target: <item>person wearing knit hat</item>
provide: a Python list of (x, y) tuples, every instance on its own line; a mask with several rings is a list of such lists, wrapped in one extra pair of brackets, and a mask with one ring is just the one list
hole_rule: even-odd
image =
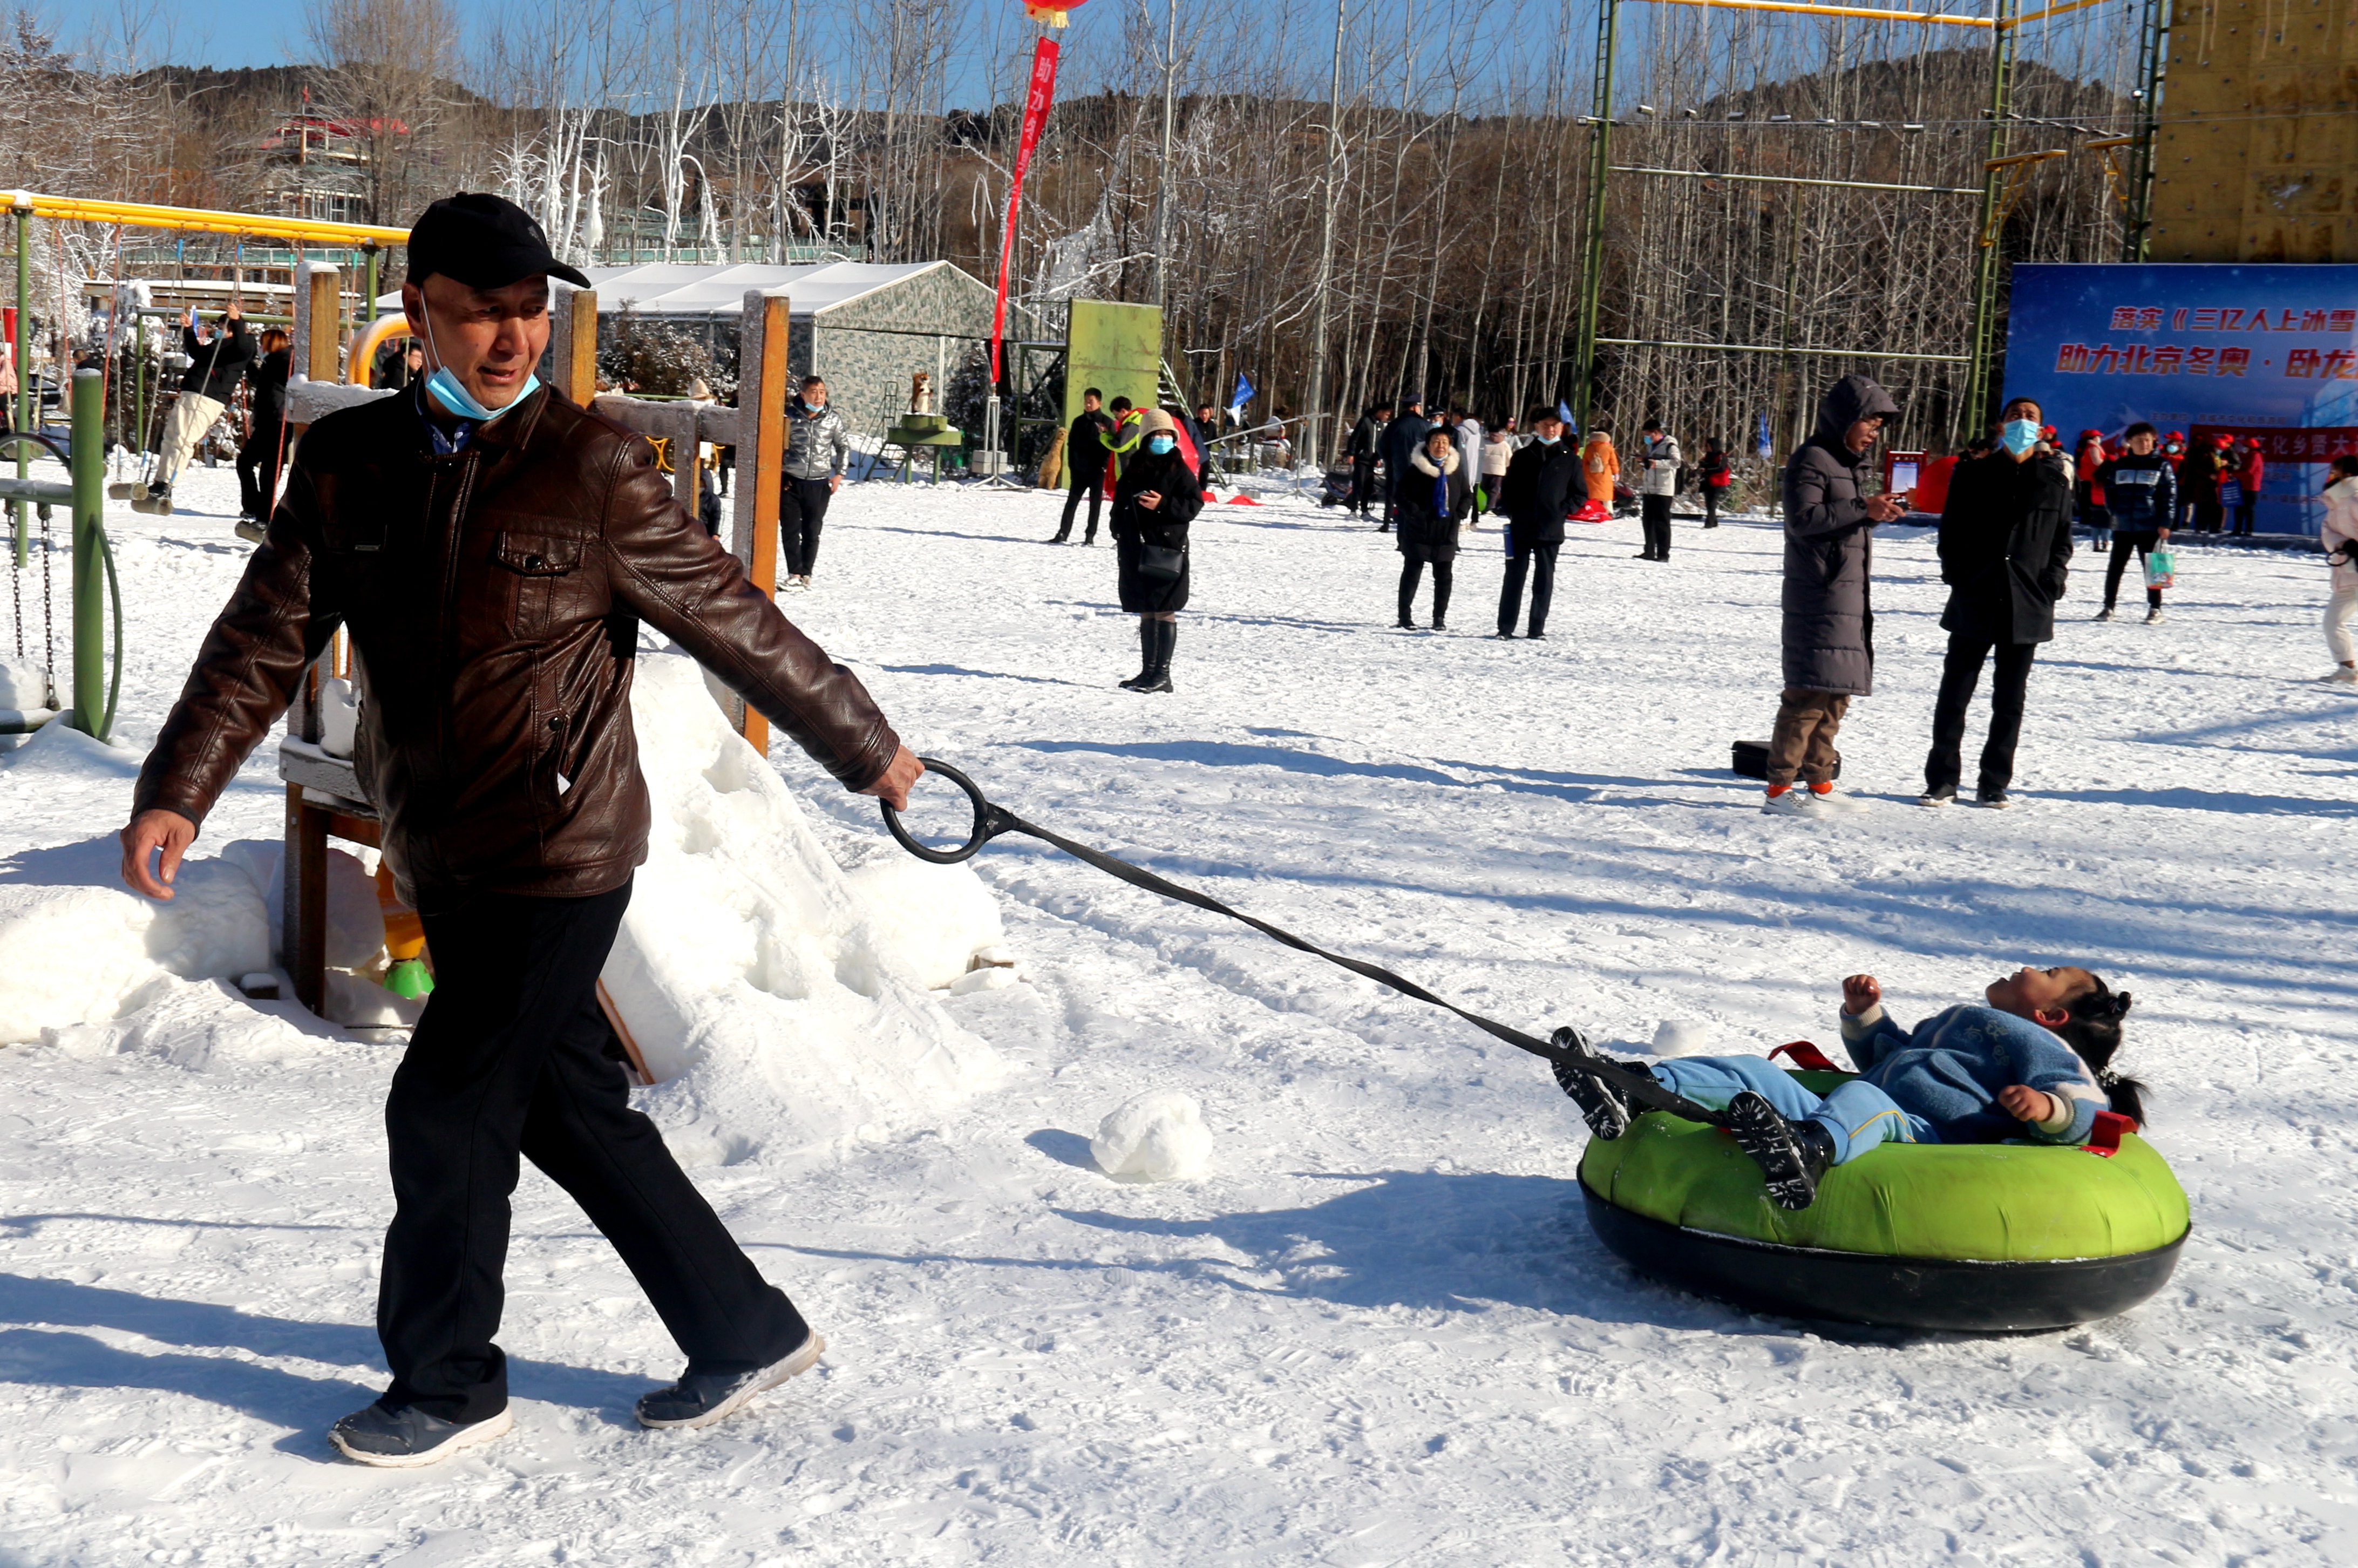
[(2239, 489), (2238, 502), (2234, 511), (2234, 535), (2246, 538), (2255, 533), (2256, 506), (2265, 481), (2266, 462), (2262, 441), (2257, 436), (2244, 438), (2242, 452), (2230, 454)]
[(1191, 585), (1189, 526), (1204, 503), (1199, 481), (1180, 448), (1175, 420), (1161, 408), (1147, 408), (1140, 419), (1138, 447), (1121, 463), (1113, 495), (1109, 527), (1116, 546), (1119, 595), (1123, 611), (1140, 616), (1141, 672), (1120, 686), (1141, 693), (1172, 692), (1171, 667), (1175, 643), (1177, 612), (1187, 605)]

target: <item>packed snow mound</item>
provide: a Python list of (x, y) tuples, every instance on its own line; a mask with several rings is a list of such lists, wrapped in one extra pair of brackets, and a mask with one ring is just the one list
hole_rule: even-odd
[(640, 656), (632, 703), (640, 758), (654, 805), (650, 849), (603, 979), (657, 1083), (641, 1100), (684, 1162), (727, 1162), (909, 1130), (1000, 1080), (1004, 1065), (987, 1044), (957, 1025), (931, 991), (964, 973), (969, 956), (1003, 940), (997, 907), (968, 867), (929, 867), (917, 878), (869, 862), (857, 885), (825, 849), (778, 773), (728, 726), (692, 660), (670, 654)]
[(1105, 1117), (1090, 1144), (1091, 1155), (1102, 1171), (1118, 1179), (1144, 1183), (1195, 1179), (1209, 1170), (1213, 1138), (1195, 1099), (1177, 1091), (1150, 1091), (1131, 1098)]
[(218, 979), (190, 983), (165, 974), (141, 989), (124, 1015), (105, 1022), (77, 1024), (42, 1030), (41, 1042), (74, 1055), (146, 1054), (196, 1071), (214, 1070), (231, 1064), (271, 1065), (306, 1058), (319, 1047), (327, 1028), (295, 1001), (251, 1002), (231, 984)]
[(222, 858), (182, 861), (169, 903), (152, 902), (129, 892), (119, 881), (120, 849), (110, 835), (79, 843), (18, 853), (0, 861), (0, 1045), (40, 1041), (45, 1029), (114, 1021), (140, 1007), (158, 980), (202, 980), (267, 969), (272, 961), (264, 893), (239, 865)]
[(48, 686), (40, 665), (36, 660), (0, 656), (0, 710), (36, 710), (47, 708)]
[(1712, 1031), (1706, 1026), (1689, 1021), (1666, 1019), (1659, 1024), (1650, 1044), (1651, 1053), (1659, 1057), (1672, 1058), (1725, 1054)]

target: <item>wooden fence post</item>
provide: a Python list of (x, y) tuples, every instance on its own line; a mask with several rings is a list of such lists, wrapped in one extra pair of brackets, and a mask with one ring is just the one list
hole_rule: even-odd
[[(748, 291), (744, 297), (741, 342), (738, 401), (740, 438), (736, 447), (736, 492), (730, 544), (757, 588), (772, 598), (775, 597), (780, 491), (785, 446), (784, 411), (789, 376), (790, 300), (784, 292)], [(766, 755), (769, 738), (767, 720), (748, 706), (740, 704), (739, 729), (752, 745)]]

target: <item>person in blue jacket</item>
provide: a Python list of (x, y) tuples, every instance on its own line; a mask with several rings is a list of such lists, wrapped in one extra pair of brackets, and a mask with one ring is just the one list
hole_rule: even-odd
[[(2082, 967), (2025, 968), (1987, 986), (1983, 1005), (1954, 1005), (1906, 1031), (1885, 1012), (1876, 978), (1858, 974), (1844, 979), (1841, 1033), (1859, 1075), (1821, 1098), (1764, 1056), (1693, 1057), (1617, 1064), (1705, 1107), (1725, 1111), (1735, 1139), (1762, 1167), (1772, 1199), (1790, 1210), (1808, 1207), (1825, 1172), (1884, 1142), (1992, 1142), (2017, 1139), (2066, 1145), (2087, 1142), (2098, 1112), (2110, 1109), (2142, 1122), (2141, 1085), (2109, 1070), (2132, 1000)], [(1630, 1109), (1619, 1094), (1568, 1061), (1557, 1064), (1555, 1076), (1598, 1138), (1616, 1139), (1629, 1126)], [(1573, 1054), (1593, 1054), (1576, 1034), (1567, 1036)]]

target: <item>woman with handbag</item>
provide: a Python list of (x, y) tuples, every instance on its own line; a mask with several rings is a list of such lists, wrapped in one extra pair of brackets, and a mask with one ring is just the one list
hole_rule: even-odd
[(1398, 549), (1404, 558), (1399, 585), (1398, 628), (1414, 630), (1412, 611), (1424, 566), (1431, 564), (1433, 575), (1433, 630), (1445, 630), (1445, 616), (1452, 590), (1454, 560), (1458, 549), (1458, 522), (1469, 507), (1471, 498), (1466, 468), (1447, 429), (1436, 426), (1412, 455), (1398, 494)]
[(1114, 492), (1110, 526), (1116, 547), (1120, 600), (1124, 611), (1141, 616), (1141, 671), (1120, 685), (1141, 692), (1170, 692), (1176, 614), (1189, 600), (1189, 524), (1204, 504), (1200, 483), (1180, 447), (1175, 420), (1165, 411), (1150, 408), (1140, 420), (1138, 447), (1123, 458)]

